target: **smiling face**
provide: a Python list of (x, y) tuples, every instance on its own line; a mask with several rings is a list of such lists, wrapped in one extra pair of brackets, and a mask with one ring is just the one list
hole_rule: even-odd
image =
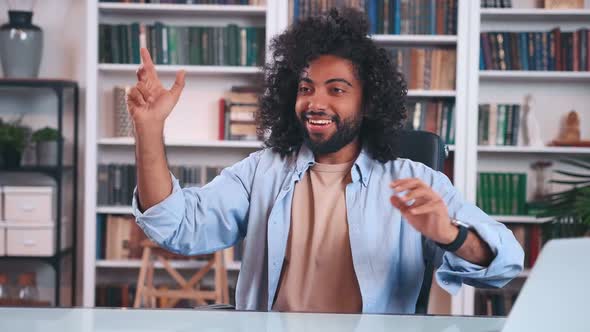
[(308, 67), (300, 77), (295, 108), (296, 114), (304, 133), (304, 142), (313, 152), (320, 155), (334, 153), (348, 145), (356, 142), (359, 134), (362, 121), (361, 107), (362, 103), (362, 83), (356, 78), (354, 66), (350, 61), (336, 56), (324, 55), (310, 62)]

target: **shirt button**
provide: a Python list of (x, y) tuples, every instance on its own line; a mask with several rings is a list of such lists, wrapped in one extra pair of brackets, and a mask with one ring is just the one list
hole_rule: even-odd
[(286, 187), (283, 187), (284, 192), (285, 191), (289, 191), (290, 187), (288, 186), (284, 186)]
[(445, 280), (442, 282), (446, 285), (449, 285), (449, 281)]

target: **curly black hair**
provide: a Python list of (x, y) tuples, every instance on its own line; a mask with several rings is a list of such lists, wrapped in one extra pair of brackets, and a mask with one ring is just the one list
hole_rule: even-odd
[(405, 99), (407, 92), (407, 86), (402, 75), (397, 71), (394, 64), (386, 50), (377, 46), (368, 35), (368, 23), (365, 15), (360, 11), (350, 8), (334, 9), (323, 15), (306, 18), (296, 22), (286, 31), (271, 40), (272, 61), (264, 66), (263, 91), (259, 100), (260, 105), (256, 115), (259, 136), (270, 130), (270, 135), (265, 141), (265, 145), (284, 156), (297, 151), (303, 142), (303, 134), (296, 115), (295, 106), (300, 75), (308, 66), (310, 62), (322, 55), (334, 55), (351, 61), (355, 69), (357, 77), (363, 85), (363, 117), (360, 133), (361, 144), (366, 145), (369, 153), (373, 158), (383, 163), (398, 157), (399, 132), (406, 117)]

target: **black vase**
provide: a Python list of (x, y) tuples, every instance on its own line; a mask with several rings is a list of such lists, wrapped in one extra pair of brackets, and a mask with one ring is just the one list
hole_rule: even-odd
[(22, 156), (22, 152), (12, 147), (5, 147), (3, 148), (2, 149), (2, 155), (1, 153), (2, 160), (1, 167), (7, 169), (15, 169), (19, 167), (20, 167)]
[(0, 55), (4, 76), (8, 78), (35, 78), (38, 76), (43, 46), (43, 31), (37, 26), (32, 24), (32, 17), (33, 13), (30, 11), (9, 11), (9, 23), (0, 26)]

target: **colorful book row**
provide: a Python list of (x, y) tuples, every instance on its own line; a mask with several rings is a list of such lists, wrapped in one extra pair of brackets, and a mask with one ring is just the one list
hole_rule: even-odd
[(139, 48), (144, 47), (148, 49), (155, 64), (174, 65), (205, 65), (228, 66), (261, 66), (264, 61), (265, 37), (265, 29), (261, 27), (240, 27), (235, 24), (230, 24), (224, 27), (192, 26), (174, 26), (156, 22), (152, 25), (137, 22), (129, 24), (99, 24), (99, 63), (140, 64)]
[(556, 28), (548, 32), (484, 32), (480, 34), (480, 70), (512, 70), (535, 71), (590, 71), (590, 49), (587, 44), (590, 37), (590, 30), (586, 28), (568, 32)]
[(478, 111), (478, 145), (516, 146), (519, 142), (520, 129), (521, 125), (521, 105), (515, 104), (480, 104)]

